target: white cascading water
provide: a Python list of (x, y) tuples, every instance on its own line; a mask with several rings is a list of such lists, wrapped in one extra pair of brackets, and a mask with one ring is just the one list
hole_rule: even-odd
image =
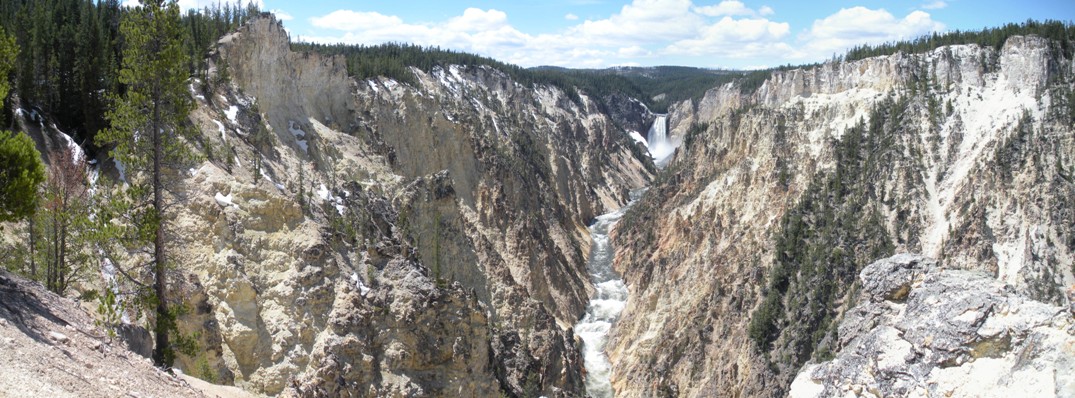
[[(604, 351), (609, 331), (622, 312), (627, 302), (627, 289), (623, 280), (613, 269), (614, 250), (610, 242), (609, 233), (612, 228), (641, 195), (645, 190), (631, 192), (631, 202), (617, 211), (599, 216), (589, 228), (593, 240), (593, 244), (588, 266), (596, 291), (589, 304), (585, 315), (575, 326), (575, 332), (583, 341), (582, 348), (586, 372), (586, 386), (587, 396), (596, 398), (613, 397), (614, 393), (610, 381), (611, 366)], [(647, 134), (646, 143), (651, 156), (659, 167), (663, 167), (680, 144), (667, 136), (667, 115), (657, 115)]]
[(587, 395), (591, 397), (613, 397), (613, 392), (610, 382), (610, 364), (604, 352), (607, 336), (612, 325), (618, 318), (627, 303), (627, 289), (625, 283), (613, 269), (614, 250), (609, 241), (609, 232), (642, 192), (632, 192), (632, 201), (621, 209), (598, 217), (593, 225), (589, 227), (593, 241), (593, 245), (588, 266), (596, 291), (590, 302), (585, 315), (575, 326), (575, 331), (583, 341), (584, 366), (587, 372), (586, 385)]
[(667, 132), (667, 115), (656, 115), (656, 119), (650, 128), (647, 135), (647, 145), (650, 153), (656, 163), (663, 166), (673, 153), (678, 146), (678, 143), (668, 137)]

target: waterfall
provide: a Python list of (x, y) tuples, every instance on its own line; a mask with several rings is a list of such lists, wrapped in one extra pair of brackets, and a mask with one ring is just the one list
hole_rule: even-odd
[(667, 130), (668, 124), (667, 115), (656, 115), (656, 119), (650, 128), (647, 135), (647, 145), (651, 155), (658, 165), (663, 165), (670, 157), (678, 146), (680, 144), (667, 136)]
[(654, 122), (651, 126), (648, 132), (647, 139), (650, 145), (653, 146), (665, 143), (668, 143), (667, 134), (667, 115), (656, 115), (656, 118)]

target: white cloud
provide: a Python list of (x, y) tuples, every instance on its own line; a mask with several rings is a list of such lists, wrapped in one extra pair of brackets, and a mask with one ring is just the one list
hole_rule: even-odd
[(563, 17), (567, 20), (571, 20), (572, 21), (577, 20), (580, 18), (578, 16), (572, 13), (568, 13)]
[(506, 14), (498, 9), (483, 10), (475, 8), (469, 8), (460, 15), (438, 24), (412, 24), (404, 22), (401, 18), (373, 12), (359, 12), (348, 10), (338, 10), (321, 17), (310, 18), (310, 22), (314, 27), (344, 32), (334, 36), (301, 36), (299, 40), (329, 43), (367, 44), (376, 44), (388, 42), (404, 42), (427, 46), (438, 46), (500, 57), (507, 51), (520, 47), (530, 40), (530, 36), (523, 34), (508, 24)]
[[(737, 20), (727, 17), (715, 22), (699, 12), (690, 0), (635, 0), (621, 8), (619, 12), (604, 19), (584, 21), (559, 33), (532, 35), (520, 32), (510, 24), (506, 13), (496, 10), (467, 9), (460, 15), (439, 23), (411, 24), (398, 17), (372, 12), (340, 10), (310, 20), (315, 27), (339, 31), (338, 35), (317, 37), (305, 36), (302, 40), (336, 43), (372, 44), (393, 41), (446, 47), (473, 52), (524, 65), (563, 65), (581, 67), (597, 67), (635, 62), (639, 59), (653, 57), (661, 53), (698, 54), (719, 50), (722, 54), (733, 53), (735, 45), (746, 46), (750, 40), (772, 40), (787, 34), (788, 25), (773, 23), (763, 19)], [(742, 13), (742, 2), (724, 2), (725, 12)], [(669, 51), (662, 49), (668, 43), (678, 43)], [(755, 44), (751, 47), (770, 48), (768, 44)], [(722, 47), (715, 42), (732, 39)]]
[(703, 15), (716, 17), (719, 16), (750, 16), (755, 15), (755, 11), (748, 8), (742, 2), (734, 0), (725, 0), (716, 5), (700, 7), (695, 7), (695, 12)]
[(371, 12), (339, 10), (309, 20), (315, 27), (339, 32), (335, 34), (300, 37), (300, 40), (332, 43), (371, 44), (390, 42), (404, 42), (445, 47), (482, 54), (522, 65), (561, 65), (585, 67), (598, 67), (633, 61), (629, 58), (654, 56), (652, 49), (647, 47), (664, 41), (688, 38), (705, 25), (703, 17), (691, 12), (691, 0), (636, 0), (607, 19), (585, 21), (558, 33), (532, 35), (521, 32), (511, 25), (506, 14), (498, 10), (467, 9), (462, 14), (441, 22), (414, 24), (403, 21), (400, 17)]
[(628, 47), (622, 47), (617, 50), (617, 56), (624, 58), (632, 58), (647, 57), (651, 55), (651, 52), (640, 46), (632, 46)]
[(747, 7), (743, 2), (736, 0), (725, 0), (715, 5), (696, 7), (692, 10), (701, 15), (712, 17), (735, 16), (740, 16), (755, 17), (772, 15), (775, 11), (769, 6), (765, 5), (756, 10)]
[(404, 26), (402, 19), (395, 16), (388, 16), (375, 12), (358, 12), (347, 10), (337, 10), (321, 17), (315, 17), (310, 19), (311, 24), (317, 27), (336, 30), (351, 31), (363, 30), (368, 31), (389, 28)]
[(948, 4), (945, 1), (941, 0), (936, 0), (922, 5), (922, 8), (931, 10), (934, 9), (941, 9), (946, 8)]
[(462, 16), (451, 18), (448, 22), (445, 28), (449, 30), (461, 32), (473, 32), (497, 30), (508, 26), (506, 13), (493, 9), (486, 11), (475, 8), (467, 8), (464, 12)]
[(800, 56), (816, 59), (823, 59), (833, 54), (841, 54), (849, 48), (860, 44), (876, 44), (897, 40), (912, 39), (928, 33), (945, 30), (945, 25), (932, 19), (928, 13), (915, 10), (900, 20), (884, 9), (873, 10), (863, 7), (854, 7), (841, 10), (821, 20), (815, 20), (811, 28), (800, 38), (807, 44)]
[[(775, 11), (767, 5), (753, 10), (738, 0), (726, 0), (710, 6), (696, 6), (692, 0), (634, 0), (607, 18), (577, 22), (572, 26), (558, 32), (535, 34), (523, 32), (514, 27), (505, 12), (493, 9), (468, 8), (458, 15), (439, 21), (415, 24), (396, 16), (366, 11), (338, 10), (310, 20), (318, 35), (299, 37), (300, 40), (330, 43), (373, 44), (388, 42), (404, 42), (427, 46), (437, 46), (475, 53), (526, 66), (553, 65), (576, 67), (602, 67), (635, 63), (671, 57), (711, 57), (710, 63), (753, 65), (823, 60), (854, 45), (910, 38), (944, 29), (944, 25), (934, 20), (926, 12), (914, 11), (900, 19), (886, 11), (857, 7), (841, 10), (825, 18), (814, 21), (813, 25), (797, 36), (791, 34), (789, 23), (768, 19)], [(566, 19), (579, 18), (573, 14), (566, 14)]]
[(779, 57), (791, 50), (787, 44), (781, 41), (790, 32), (790, 25), (786, 23), (779, 23), (760, 18), (754, 19), (741, 19), (737, 20), (730, 17), (724, 17), (717, 23), (704, 28), (698, 36), (677, 41), (668, 46), (664, 51), (669, 54), (698, 56), (705, 55), (711, 55), (735, 58), (745, 58), (762, 56), (771, 57)]
[(291, 15), (281, 10), (277, 9), (274, 9), (270, 11), (270, 12), (275, 15), (276, 19), (280, 20), (281, 21), (289, 21), (294, 19), (295, 18)]
[(623, 6), (620, 12), (605, 19), (593, 21), (588, 20), (570, 29), (567, 35), (582, 38), (593, 44), (606, 46), (628, 44), (650, 43), (671, 40), (690, 35), (703, 25), (704, 21), (701, 15), (691, 12), (692, 4), (691, 0), (635, 0), (630, 4)]

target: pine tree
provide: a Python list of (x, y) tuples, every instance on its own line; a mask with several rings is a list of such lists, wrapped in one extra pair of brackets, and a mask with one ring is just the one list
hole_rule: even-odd
[[(44, 169), (39, 154), (30, 138), (23, 134), (16, 134), (6, 131), (0, 131), (0, 222), (21, 220), (33, 214), (37, 204), (36, 189), (44, 179)], [(0, 27), (0, 107), (9, 90), (8, 75), (14, 66), (18, 49), (13, 38)]]
[[(0, 29), (0, 102), (6, 97), (10, 88), (9, 85), (8, 75), (15, 67), (16, 58), (19, 50), (14, 37), (8, 36), (1, 26)], [(0, 103), (0, 107), (3, 107), (2, 103)]]
[[(37, 206), (37, 188), (44, 179), (44, 168), (33, 141), (26, 135), (11, 133), (7, 131), (0, 131), (0, 222), (30, 219), (30, 237), (32, 243), (32, 215)], [(9, 90), (8, 75), (14, 67), (18, 49), (14, 38), (9, 36), (0, 27), (0, 110)], [(36, 274), (36, 268), (31, 255), (30, 275)]]
[(39, 153), (36, 149), (32, 140), (27, 135), (0, 131), (0, 222), (17, 221), (33, 214), (37, 204), (36, 189), (44, 179), (44, 168), (41, 162)]
[(132, 216), (138, 233), (134, 238), (143, 242), (152, 250), (149, 262), (152, 290), (149, 303), (155, 307), (153, 360), (157, 366), (170, 367), (174, 360), (176, 344), (170, 342), (170, 334), (177, 333), (174, 312), (169, 309), (168, 297), (166, 237), (167, 233), (167, 192), (171, 183), (169, 170), (176, 170), (181, 163), (191, 161), (194, 156), (184, 143), (191, 136), (185, 120), (192, 106), (186, 87), (188, 76), (189, 56), (184, 47), (185, 30), (181, 28), (180, 11), (175, 0), (143, 0), (141, 5), (128, 11), (122, 19), (120, 30), (126, 46), (123, 52), (123, 66), (119, 73), (119, 81), (126, 89), (125, 95), (114, 98), (115, 108), (106, 114), (112, 126), (97, 137), (101, 143), (115, 145), (112, 156), (127, 167), (131, 187), (126, 191), (134, 203), (143, 203)]
[(44, 188), (43, 202), (37, 212), (35, 224), (42, 230), (44, 238), (39, 241), (40, 248), (35, 248), (46, 271), (43, 278), (34, 277), (43, 282), (50, 291), (63, 295), (72, 282), (81, 276), (82, 270), (89, 261), (88, 255), (89, 241), (89, 193), (87, 189), (87, 173), (82, 159), (69, 150), (56, 151), (49, 156), (48, 174)]

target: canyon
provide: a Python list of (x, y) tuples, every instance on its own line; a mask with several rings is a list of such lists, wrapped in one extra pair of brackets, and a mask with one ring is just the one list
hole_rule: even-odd
[[(1014, 36), (1000, 48), (965, 45), (946, 46), (918, 54), (903, 53), (775, 72), (753, 91), (732, 83), (709, 90), (701, 101), (677, 104), (669, 114), (670, 132), (684, 142), (646, 194), (624, 217), (612, 235), (621, 247), (615, 263), (628, 285), (629, 301), (608, 342), (613, 384), (620, 396), (783, 396), (805, 363), (824, 363), (849, 348), (844, 329), (862, 286), (855, 281), (865, 265), (895, 253), (920, 253), (935, 259), (943, 268), (981, 272), (1027, 299), (1063, 307), (1070, 305), (1073, 256), (1072, 204), (1075, 200), (1070, 170), (1073, 147), (1070, 88), (1075, 64), (1059, 43), (1037, 37)], [(1057, 327), (1068, 332), (1061, 355), (1071, 358), (1070, 312)], [(1070, 384), (1057, 383), (1056, 396), (1072, 395)]]
[[(346, 57), (293, 50), (288, 32), (271, 14), (263, 14), (220, 39), (209, 54), (207, 74), (189, 82), (195, 106), (189, 117), (205, 157), (180, 171), (170, 238), (176, 265), (173, 292), (191, 308), (179, 317), (180, 329), (196, 337), (199, 354), (176, 359), (181, 373), (256, 395), (290, 397), (381, 396), (639, 397), (782, 396), (1006, 396), (1033, 385), (1036, 396), (1075, 396), (1075, 94), (1075, 60), (1066, 44), (1035, 36), (1011, 36), (1000, 49), (970, 44), (776, 70), (754, 87), (739, 79), (711, 88), (702, 97), (673, 104), (665, 115), (652, 112), (638, 99), (519, 82), (494, 66), (452, 64), (410, 69), (417, 83), (349, 77)], [(92, 351), (134, 374), (128, 391), (160, 383), (159, 396), (198, 396), (190, 381), (158, 372), (133, 356), (148, 350), (148, 332), (133, 326), (114, 343), (81, 312), (88, 307), (0, 274), (0, 288), (30, 291), (83, 333), (64, 350)], [(16, 121), (46, 152), (70, 150), (72, 141), (40, 117), (21, 112)], [(92, 166), (94, 174), (122, 180), (124, 169), (102, 154)], [(0, 325), (3, 337), (36, 328), (10, 320)]]

